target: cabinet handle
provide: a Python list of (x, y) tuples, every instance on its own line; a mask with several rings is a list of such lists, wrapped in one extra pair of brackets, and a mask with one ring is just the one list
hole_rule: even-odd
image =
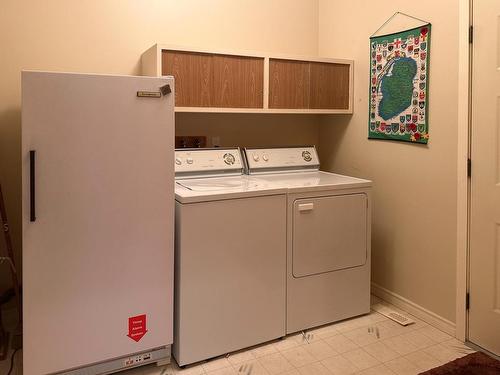
[(312, 211), (314, 208), (314, 204), (312, 203), (305, 203), (303, 204), (299, 204), (298, 207), (299, 212), (303, 212)]
[(30, 161), (30, 195), (30, 221), (32, 222), (36, 221), (35, 204), (35, 150), (31, 150), (29, 151)]

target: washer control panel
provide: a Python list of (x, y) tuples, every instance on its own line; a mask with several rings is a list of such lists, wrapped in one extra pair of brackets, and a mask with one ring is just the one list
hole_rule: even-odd
[(267, 171), (270, 170), (274, 171), (285, 170), (319, 169), (319, 160), (315, 146), (305, 146), (303, 147), (277, 148), (245, 148), (245, 152), (248, 164), (249, 172)]
[(175, 149), (175, 172), (178, 173), (202, 174), (214, 172), (215, 173), (227, 173), (239, 171), (241, 174), (244, 168), (240, 150), (239, 148), (218, 148), (214, 149)]

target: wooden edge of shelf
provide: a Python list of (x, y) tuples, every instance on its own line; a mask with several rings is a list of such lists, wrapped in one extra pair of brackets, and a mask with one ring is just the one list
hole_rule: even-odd
[(257, 113), (280, 114), (353, 114), (353, 111), (349, 109), (281, 109), (259, 108), (226, 108), (204, 107), (175, 107), (175, 112), (180, 113)]
[(350, 112), (348, 113), (353, 113), (354, 101), (354, 60), (352, 60), (350, 64), (349, 71), (349, 98), (348, 107)]

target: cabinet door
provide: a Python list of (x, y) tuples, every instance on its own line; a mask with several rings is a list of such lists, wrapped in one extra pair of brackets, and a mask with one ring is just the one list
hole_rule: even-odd
[(269, 108), (279, 109), (344, 110), (349, 110), (350, 86), (350, 64), (314, 62), (279, 59), (270, 59), (269, 64)]
[(264, 58), (189, 52), (164, 50), (162, 54), (162, 75), (171, 75), (175, 77), (176, 91), (176, 107), (205, 107), (228, 108), (263, 108)]
[(282, 109), (305, 109), (309, 108), (310, 98), (310, 66), (309, 62), (303, 61), (284, 60), (278, 59), (270, 59), (269, 64), (269, 108)]
[(174, 75), (176, 88), (175, 93), (175, 105), (178, 106), (208, 107), (212, 105), (213, 78), (212, 57), (210, 54), (190, 52), (172, 51), (163, 51), (162, 58), (162, 75)]
[(325, 63), (313, 62), (310, 66), (310, 109), (349, 109), (349, 82), (350, 66), (345, 64)]
[(293, 241), (292, 248), (293, 276), (297, 278), (317, 274), (365, 265), (367, 258), (367, 196), (363, 194), (352, 194), (306, 199), (298, 199), (294, 202), (293, 223)]
[(212, 59), (213, 75), (213, 96), (212, 106), (223, 108), (263, 108), (263, 72), (264, 60), (260, 58), (245, 57), (241, 56), (213, 55)]

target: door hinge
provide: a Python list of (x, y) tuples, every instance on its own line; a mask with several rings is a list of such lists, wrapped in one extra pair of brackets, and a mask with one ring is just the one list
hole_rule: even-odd
[(465, 304), (466, 310), (469, 310), (470, 306), (470, 293), (466, 293), (466, 299)]
[(472, 163), (470, 158), (468, 158), (467, 161), (467, 176), (470, 178), (471, 177), (471, 173)]
[(472, 24), (469, 28), (469, 43), (471, 43), (472, 45), (473, 41), (473, 27)]

